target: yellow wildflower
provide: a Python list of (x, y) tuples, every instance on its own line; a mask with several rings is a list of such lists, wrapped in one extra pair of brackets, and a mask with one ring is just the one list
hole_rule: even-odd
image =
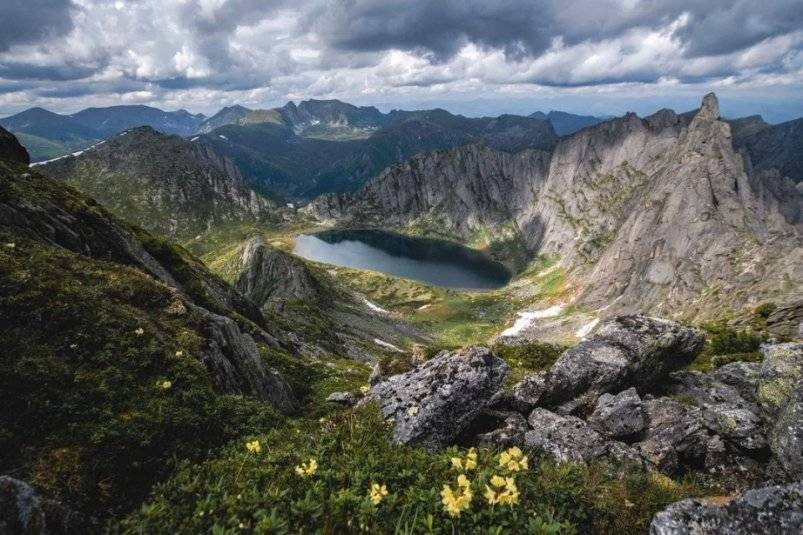
[(406, 412), (410, 416), (414, 416), (418, 414), (419, 408), (419, 407), (414, 405), (409, 407)]
[(450, 459), (452, 464), (454, 468), (460, 471), (468, 471), (473, 470), (477, 468), (477, 454), (475, 449), (471, 448), (466, 455), (465, 459), (458, 457), (453, 457)]
[(183, 351), (179, 350), (180, 351), (176, 351), (175, 356), (178, 357), (182, 357), (184, 355)]
[(254, 440), (249, 442), (248, 443), (247, 441), (245, 445), (247, 450), (252, 453), (260, 453), (261, 451), (261, 445), (259, 441), (260, 440)]
[(499, 463), (500, 467), (508, 470), (514, 472), (528, 469), (528, 459), (519, 448), (514, 446), (500, 454)]
[(376, 483), (372, 483), (370, 491), (370, 497), (371, 501), (375, 506), (379, 504), (388, 493), (387, 487), (384, 484), (380, 485)]
[(10, 249), (11, 249), (15, 248), (16, 244), (14, 243), (5, 243), (4, 246)]
[(486, 485), (484, 495), (489, 505), (495, 505), (499, 504), (512, 506), (518, 503), (519, 493), (514, 478), (495, 475), (490, 479), (490, 485)]
[(469, 508), (473, 495), (470, 486), (470, 482), (462, 473), (458, 478), (457, 483), (457, 487), (453, 488), (445, 483), (441, 492), (443, 508), (450, 516), (455, 517), (460, 516), (461, 512)]
[(364, 395), (365, 395), (369, 392), (370, 388), (368, 385), (364, 385), (360, 387), (360, 392)]
[(167, 380), (162, 381), (157, 383), (159, 387), (165, 390), (170, 389), (172, 386), (172, 382), (168, 380)]
[(69, 345), (70, 349), (76, 349), (78, 347), (77, 344), (74, 343)]
[(317, 471), (318, 465), (316, 459), (310, 458), (308, 462), (300, 464), (295, 467), (295, 471), (299, 476), (303, 477), (307, 477), (312, 475)]
[(133, 332), (138, 336), (140, 336), (144, 334), (144, 329), (140, 327)]

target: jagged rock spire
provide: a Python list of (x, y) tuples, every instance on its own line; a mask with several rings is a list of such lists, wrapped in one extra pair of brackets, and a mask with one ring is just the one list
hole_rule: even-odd
[(711, 92), (704, 96), (701, 108), (697, 116), (707, 119), (714, 120), (720, 119), (720, 114), (718, 100), (715, 93)]

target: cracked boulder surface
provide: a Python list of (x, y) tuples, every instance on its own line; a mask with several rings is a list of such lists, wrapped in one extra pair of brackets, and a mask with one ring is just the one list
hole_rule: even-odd
[(443, 351), (435, 357), (406, 373), (393, 376), (373, 386), (361, 404), (376, 402), (385, 417), (393, 421), (393, 442), (403, 444), (417, 444), (429, 450), (436, 450), (450, 444), (464, 429), (468, 427), (502, 385), (508, 373), (508, 365), (485, 347), (472, 347), (459, 351)]

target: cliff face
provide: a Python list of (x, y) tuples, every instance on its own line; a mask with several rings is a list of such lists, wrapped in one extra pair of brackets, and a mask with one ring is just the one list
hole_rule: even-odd
[(219, 155), (205, 145), (158, 133), (148, 126), (131, 130), (86, 150), (76, 157), (67, 157), (42, 166), (42, 171), (77, 188), (96, 199), (118, 215), (140, 225), (148, 230), (175, 237), (188, 238), (212, 227), (227, 222), (247, 220), (253, 221), (268, 218), (272, 210), (272, 203), (245, 184), (238, 169), (230, 160)]
[(581, 288), (580, 303), (597, 308), (612, 305), (609, 313), (638, 310), (700, 316), (718, 306), (741, 307), (767, 298), (785, 302), (800, 296), (803, 277), (803, 249), (801, 245), (801, 198), (791, 181), (772, 171), (752, 172), (749, 163), (734, 149), (729, 125), (720, 119), (716, 96), (707, 95), (699, 112), (679, 115), (667, 109), (643, 119), (632, 114), (587, 128), (560, 140), (553, 152), (525, 151), (509, 155), (478, 146), (427, 154), (393, 167), (355, 193), (323, 196), (309, 205), (306, 211), (322, 220), (356, 225), (407, 226), (428, 217), (447, 231), (467, 238), (479, 227), (499, 230), (513, 222), (531, 254), (557, 255)]

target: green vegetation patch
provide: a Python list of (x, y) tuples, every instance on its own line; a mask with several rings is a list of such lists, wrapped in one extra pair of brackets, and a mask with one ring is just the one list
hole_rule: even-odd
[(281, 418), (263, 404), (237, 396), (216, 394), (207, 370), (195, 357), (203, 339), (196, 320), (168, 288), (135, 269), (108, 262), (97, 261), (56, 247), (46, 246), (0, 231), (0, 306), (3, 317), (0, 326), (4, 347), (0, 355), (0, 385), (4, 405), (0, 415), (0, 472), (26, 479), (49, 494), (100, 516), (128, 510), (138, 504), (154, 482), (168, 475), (177, 459), (199, 459), (234, 437), (272, 428)]
[(706, 344), (703, 350), (693, 362), (687, 368), (698, 371), (709, 371), (729, 363), (737, 361), (760, 362), (764, 359), (759, 351), (759, 346), (770, 338), (768, 334), (751, 330), (737, 330), (723, 322), (713, 322), (702, 325), (707, 334)]
[(453, 447), (435, 455), (415, 447), (391, 445), (389, 426), (375, 410), (370, 408), (253, 436), (231, 443), (220, 455), (200, 464), (182, 463), (173, 479), (155, 488), (148, 503), (125, 520), (118, 528), (123, 533), (233, 533), (244, 530), (259, 533), (530, 533), (540, 534), (609, 533), (614, 534), (644, 533), (653, 514), (671, 502), (703, 492), (700, 483), (692, 480), (677, 482), (665, 477), (630, 471), (619, 477), (604, 466), (526, 462), (514, 453), (516, 465), (500, 466), (501, 451), (482, 450), (473, 454)]

